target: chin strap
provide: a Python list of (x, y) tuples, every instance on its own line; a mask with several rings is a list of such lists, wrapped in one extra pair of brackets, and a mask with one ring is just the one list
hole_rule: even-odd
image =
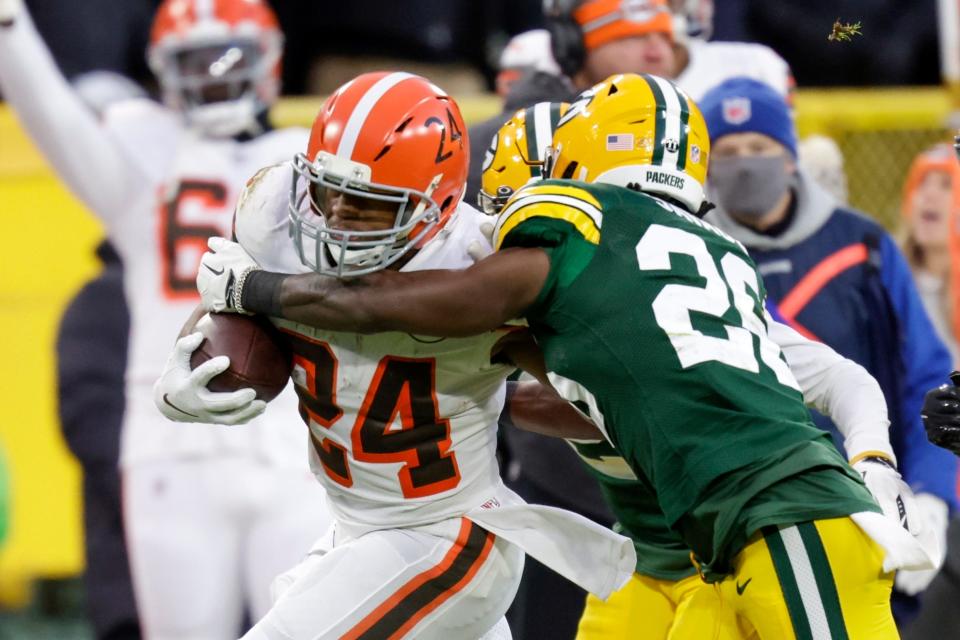
[(703, 219), (707, 213), (716, 208), (716, 205), (704, 199), (699, 208), (694, 214), (698, 219)]

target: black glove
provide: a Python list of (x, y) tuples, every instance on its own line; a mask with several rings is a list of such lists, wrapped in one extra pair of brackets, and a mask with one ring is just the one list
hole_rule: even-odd
[(928, 392), (925, 397), (921, 413), (922, 419), (930, 442), (947, 449), (960, 456), (960, 390), (957, 386), (960, 381), (960, 372), (954, 371), (950, 377), (954, 384), (950, 385), (945, 384)]

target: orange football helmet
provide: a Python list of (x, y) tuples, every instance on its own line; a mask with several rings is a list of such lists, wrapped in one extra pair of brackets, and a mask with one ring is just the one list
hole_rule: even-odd
[[(391, 265), (412, 249), (419, 249), (443, 227), (455, 211), (463, 195), (467, 173), (469, 150), (462, 117), (455, 101), (423, 77), (401, 72), (364, 73), (342, 86), (326, 100), (313, 124), (306, 154), (295, 156), (289, 210), (294, 239), (303, 263), (318, 272), (339, 277), (360, 275), (377, 271)], [(395, 225), (387, 230), (368, 231), (331, 229), (325, 226), (321, 195), (324, 188), (353, 196), (396, 204)]]
[(226, 137), (257, 128), (257, 117), (275, 101), (279, 92), (283, 38), (274, 11), (262, 0), (164, 0), (154, 18), (148, 51), (148, 60), (161, 85), (165, 104), (184, 113), (189, 123), (210, 135)]

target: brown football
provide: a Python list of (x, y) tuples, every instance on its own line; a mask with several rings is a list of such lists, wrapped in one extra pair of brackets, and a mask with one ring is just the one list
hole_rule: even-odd
[(210, 313), (200, 318), (194, 328), (206, 337), (191, 356), (191, 368), (195, 368), (202, 363), (216, 356), (225, 355), (230, 358), (230, 368), (214, 377), (206, 387), (214, 392), (229, 392), (245, 388), (254, 388), (258, 398), (268, 402), (277, 396), (286, 385), (292, 370), (292, 357), (287, 340), (266, 318), (228, 313)]

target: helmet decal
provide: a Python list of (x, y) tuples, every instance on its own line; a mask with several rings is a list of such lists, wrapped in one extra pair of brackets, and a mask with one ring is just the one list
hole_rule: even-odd
[(397, 72), (386, 75), (374, 84), (371, 88), (366, 91), (351, 114), (343, 130), (336, 153), (339, 157), (348, 158), (352, 157), (356, 143), (364, 124), (372, 109), (389, 90), (404, 80), (415, 77), (412, 73)]
[(687, 99), (674, 84), (658, 76), (644, 75), (655, 97), (658, 109), (662, 109), (665, 117), (657, 119), (657, 130), (655, 134), (655, 144), (652, 164), (659, 164), (666, 168), (683, 170), (687, 153), (687, 128), (689, 117), (689, 109)]
[(569, 104), (542, 102), (516, 112), (494, 135), (487, 150), (482, 167), (481, 188), (478, 197), (479, 207), (486, 213), (494, 214), (506, 203), (510, 195), (532, 180), (538, 180), (547, 175), (547, 162), (552, 144), (553, 133)]
[(582, 94), (561, 120), (554, 135), (549, 175), (556, 178), (615, 184), (673, 199), (693, 211), (698, 211), (704, 200), (703, 192), (710, 146), (705, 121), (695, 103), (669, 80), (651, 75), (619, 74), (610, 77)]

